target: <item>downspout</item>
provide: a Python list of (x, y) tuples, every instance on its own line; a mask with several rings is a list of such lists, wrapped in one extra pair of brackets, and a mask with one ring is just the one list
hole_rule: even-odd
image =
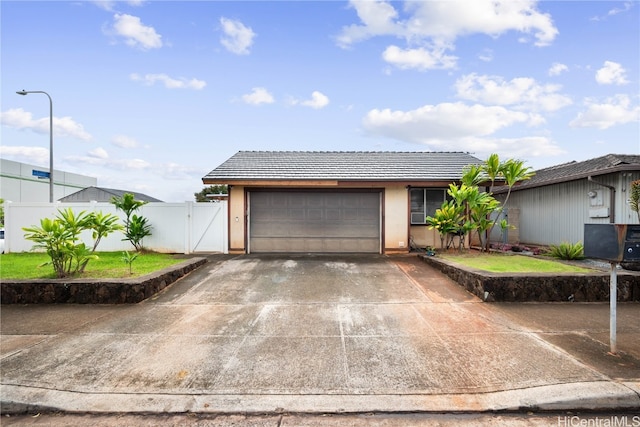
[(610, 189), (610, 204), (611, 210), (610, 219), (610, 223), (615, 223), (615, 198), (616, 188), (613, 186), (596, 181), (591, 177), (593, 176), (588, 176), (588, 181), (593, 183), (607, 188)]

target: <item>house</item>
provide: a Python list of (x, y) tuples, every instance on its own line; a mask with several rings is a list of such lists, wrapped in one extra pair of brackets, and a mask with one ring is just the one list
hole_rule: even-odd
[[(515, 232), (509, 232), (509, 243), (517, 243), (547, 245), (565, 242), (575, 243), (583, 241), (584, 223), (638, 223), (637, 213), (633, 212), (629, 204), (631, 182), (640, 179), (640, 155), (609, 154), (604, 156), (580, 162), (574, 161), (536, 171), (536, 175), (531, 179), (517, 184), (513, 188), (507, 204), (509, 222), (516, 227)], [(496, 198), (504, 200), (507, 188), (499, 188), (494, 191)]]
[(366, 152), (240, 151), (202, 178), (205, 185), (229, 184), (228, 215), (230, 253), (286, 252), (319, 253), (343, 253), (350, 252), (375, 253), (408, 252), (411, 241), (420, 246), (440, 244), (436, 230), (429, 230), (424, 219), (442, 205), (450, 182), (459, 182), (464, 166), (483, 163), (470, 154), (458, 152)]
[(163, 202), (160, 200), (152, 197), (145, 194), (132, 191), (113, 189), (91, 186), (59, 199), (60, 202), (88, 202), (92, 201), (103, 202), (110, 202), (113, 197), (121, 197), (127, 193), (132, 194), (136, 200), (147, 202)]

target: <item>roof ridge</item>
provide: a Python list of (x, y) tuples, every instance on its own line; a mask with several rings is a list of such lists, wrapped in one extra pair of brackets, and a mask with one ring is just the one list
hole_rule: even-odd
[(339, 154), (352, 153), (375, 154), (379, 153), (382, 154), (394, 153), (405, 154), (418, 154), (422, 153), (429, 154), (471, 154), (471, 152), (459, 151), (399, 151), (359, 150), (241, 150), (237, 153), (276, 153), (280, 154), (285, 153), (301, 153), (305, 154), (312, 153), (334, 153)]

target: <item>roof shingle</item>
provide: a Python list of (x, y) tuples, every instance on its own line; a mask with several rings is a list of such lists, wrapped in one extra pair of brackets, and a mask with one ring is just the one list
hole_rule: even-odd
[(373, 152), (351, 151), (240, 151), (202, 178), (205, 182), (241, 180), (322, 180), (371, 181), (418, 181), (459, 180), (464, 167), (471, 164), (481, 164), (480, 160), (469, 154), (460, 152)]
[[(621, 171), (640, 171), (640, 155), (611, 154), (580, 162), (574, 161), (537, 170), (535, 176), (528, 180), (520, 182), (517, 186), (513, 187), (513, 191), (565, 182), (573, 181), (579, 179)], [(495, 188), (495, 193), (505, 192), (507, 187)]]

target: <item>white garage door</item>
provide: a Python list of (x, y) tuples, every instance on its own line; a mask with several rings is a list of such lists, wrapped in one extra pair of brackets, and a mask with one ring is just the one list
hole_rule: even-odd
[(381, 211), (381, 192), (342, 192), (314, 191), (286, 192), (249, 192), (249, 251), (253, 253), (264, 252), (361, 253), (381, 253)]

